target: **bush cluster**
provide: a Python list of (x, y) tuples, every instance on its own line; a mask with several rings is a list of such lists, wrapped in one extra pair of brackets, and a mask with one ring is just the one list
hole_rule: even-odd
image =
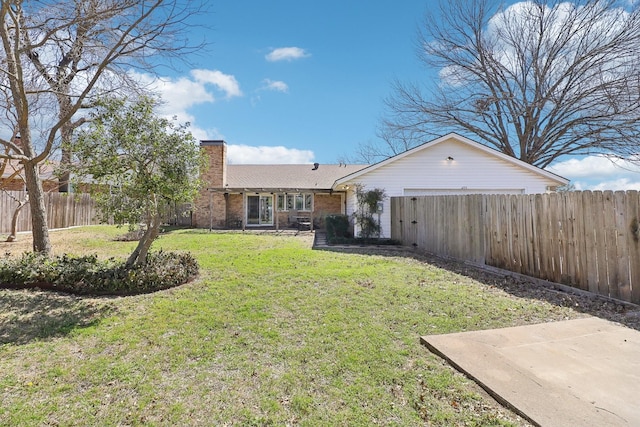
[(127, 267), (125, 262), (111, 258), (107, 260), (99, 260), (96, 255), (76, 256), (64, 255), (50, 258), (34, 253), (26, 253), (17, 259), (7, 258), (0, 259), (0, 287), (13, 288), (38, 288), (83, 295), (129, 295), (152, 292), (177, 286), (185, 283), (196, 277), (199, 271), (198, 263), (191, 254), (159, 251), (148, 255), (146, 265)]
[(327, 236), (327, 241), (329, 244), (348, 245), (366, 245), (370, 244), (381, 245), (399, 245), (400, 243), (394, 240), (369, 237), (354, 237), (351, 231), (351, 226), (349, 218), (347, 215), (338, 214), (326, 215), (325, 223)]
[(337, 214), (333, 214), (331, 215), (327, 215), (325, 219), (325, 224), (327, 236), (327, 240), (331, 242), (335, 239), (341, 239), (348, 238), (352, 237), (350, 230), (350, 224), (349, 217), (345, 215)]

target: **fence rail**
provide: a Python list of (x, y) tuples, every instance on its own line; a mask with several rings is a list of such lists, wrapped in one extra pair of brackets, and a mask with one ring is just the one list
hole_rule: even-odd
[[(47, 208), (47, 215), (49, 228), (64, 228), (72, 226), (87, 225), (98, 224), (95, 203), (88, 194), (45, 193), (45, 204)], [(25, 191), (0, 191), (0, 233), (9, 233), (11, 229), (12, 216), (20, 200), (24, 200), (27, 194)], [(17, 231), (31, 231), (31, 212), (28, 204), (22, 208), (19, 214), (17, 224)]]
[(392, 238), (431, 253), (493, 266), (611, 297), (640, 304), (640, 200), (638, 191), (573, 192), (527, 195), (482, 195), (450, 196), (396, 197), (391, 199)]
[[(49, 228), (64, 228), (73, 226), (92, 225), (99, 224), (98, 209), (89, 194), (81, 193), (45, 193), (45, 204), (47, 208), (47, 215)], [(25, 199), (27, 193), (23, 191), (0, 191), (0, 233), (9, 233), (11, 229), (12, 216), (20, 201)], [(168, 224), (182, 226), (192, 226), (191, 204), (172, 205), (168, 206), (165, 220)], [(27, 203), (19, 213), (17, 224), (17, 231), (30, 231), (32, 227), (30, 207)]]

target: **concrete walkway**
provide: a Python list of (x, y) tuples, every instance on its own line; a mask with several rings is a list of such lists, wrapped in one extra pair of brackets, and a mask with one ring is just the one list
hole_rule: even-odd
[(425, 336), (421, 338), (423, 344), (474, 380), (497, 399), (537, 426), (640, 426), (640, 332), (605, 320), (590, 317), (581, 319), (484, 331)]

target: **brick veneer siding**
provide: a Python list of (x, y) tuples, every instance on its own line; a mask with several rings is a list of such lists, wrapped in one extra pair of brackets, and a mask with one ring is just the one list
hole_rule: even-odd
[[(313, 214), (315, 226), (324, 227), (324, 217), (329, 214), (342, 213), (342, 203), (341, 194), (314, 194), (314, 209)], [(226, 201), (226, 215), (228, 228), (239, 228), (243, 224), (240, 222), (245, 220), (245, 216), (243, 208), (243, 194), (228, 194)], [(294, 225), (290, 217), (291, 212), (287, 211), (278, 211), (274, 213), (277, 215), (277, 224), (279, 228), (286, 228)], [(277, 194), (274, 194), (274, 206), (277, 201)], [(274, 227), (276, 226), (275, 217), (274, 219)]]
[[(340, 194), (314, 194), (314, 210), (313, 214), (315, 223), (323, 226), (324, 218), (327, 214), (341, 213), (341, 198)], [(226, 206), (227, 207), (226, 216), (229, 228), (235, 228), (239, 226), (239, 221), (243, 221), (245, 217), (243, 209), (243, 194), (229, 194), (227, 199)], [(279, 211), (275, 213), (278, 217), (278, 227), (285, 228), (291, 225), (289, 216), (291, 212), (285, 211)], [(274, 205), (277, 200), (274, 196)]]
[(237, 228), (242, 226), (242, 221), (244, 221), (243, 208), (243, 194), (229, 194), (227, 201), (227, 208), (228, 228)]
[[(24, 191), (26, 188), (25, 182), (20, 179), (16, 179), (12, 180), (0, 180), (0, 189), (8, 191)], [(57, 192), (59, 187), (58, 182), (56, 181), (43, 181), (42, 183), (44, 192)]]
[(25, 184), (23, 180), (13, 179), (15, 180), (4, 180), (4, 179), (0, 181), (0, 189), (8, 191), (24, 191), (26, 188)]
[[(328, 194), (320, 193), (316, 193), (314, 196), (314, 203), (313, 218), (315, 227), (324, 228), (324, 216), (331, 214), (338, 214), (342, 212), (342, 199), (339, 193)], [(286, 228), (293, 225), (291, 218), (290, 219), (291, 212), (287, 211), (277, 212), (278, 218), (278, 224), (280, 228)], [(302, 211), (298, 213), (303, 216), (306, 212)]]
[[(206, 157), (208, 166), (202, 177), (203, 185), (194, 204), (193, 226), (201, 228), (238, 228), (245, 219), (242, 194), (225, 194), (224, 190), (226, 183), (227, 164), (226, 159), (226, 142), (218, 141), (201, 141), (201, 149)], [(322, 227), (324, 223), (324, 217), (328, 214), (338, 213), (342, 212), (342, 202), (340, 193), (332, 194), (314, 194), (314, 210), (313, 215), (315, 224)], [(289, 212), (276, 212), (279, 227), (284, 228), (290, 225)], [(274, 196), (274, 208), (277, 200)]]
[(202, 176), (203, 186), (200, 191), (199, 195), (195, 202), (195, 208), (193, 218), (193, 226), (201, 228), (225, 228), (227, 208), (224, 194), (219, 192), (211, 192), (206, 188), (214, 188), (221, 189), (225, 186), (227, 165), (226, 160), (226, 143), (223, 141), (201, 141), (201, 149), (208, 160), (207, 163), (208, 167)]
[(324, 216), (331, 214), (338, 214), (342, 212), (342, 201), (341, 194), (337, 193), (331, 194), (314, 194), (314, 224), (320, 228), (324, 228)]

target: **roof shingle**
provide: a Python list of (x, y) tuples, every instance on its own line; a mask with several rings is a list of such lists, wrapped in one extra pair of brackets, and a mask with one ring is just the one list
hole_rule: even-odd
[(352, 165), (320, 164), (318, 168), (314, 170), (314, 166), (309, 164), (283, 164), (279, 165), (227, 165), (227, 187), (233, 189), (247, 188), (258, 189), (292, 189), (325, 190), (331, 189), (336, 180), (365, 168), (368, 165)]

